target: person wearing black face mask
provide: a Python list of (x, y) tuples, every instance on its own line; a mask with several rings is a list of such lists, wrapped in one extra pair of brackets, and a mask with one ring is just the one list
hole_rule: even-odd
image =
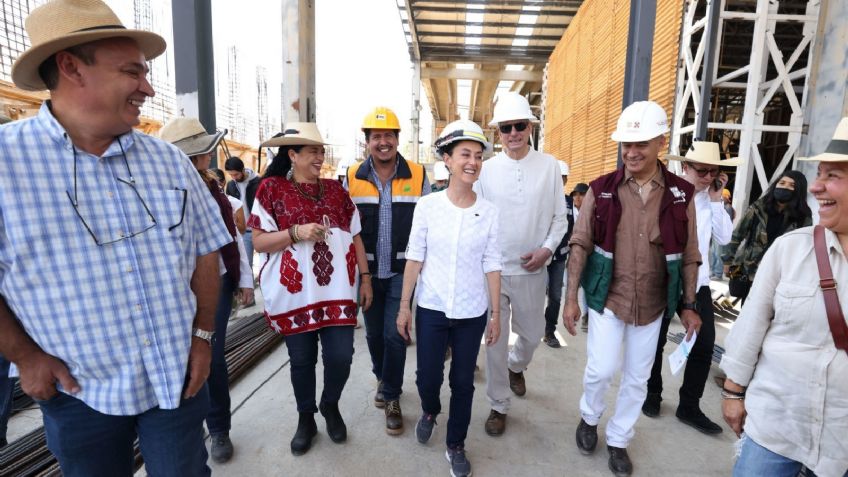
[(731, 240), (722, 250), (722, 260), (727, 268), (726, 272), (730, 279), (730, 294), (744, 300), (747, 296), (752, 281), (763, 256), (773, 242), (779, 237), (789, 231), (806, 226), (812, 225), (812, 213), (806, 202), (807, 188), (807, 178), (799, 171), (791, 170), (783, 173), (779, 180), (770, 187), (763, 196), (751, 205), (735, 227)]

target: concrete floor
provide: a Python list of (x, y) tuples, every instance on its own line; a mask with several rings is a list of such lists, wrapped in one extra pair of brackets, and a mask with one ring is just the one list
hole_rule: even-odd
[[(406, 432), (397, 437), (386, 435), (384, 413), (372, 405), (375, 387), (363, 327), (355, 331), (355, 352), (351, 375), (339, 406), (350, 434), (346, 443), (336, 445), (327, 437), (322, 416), (316, 416), (320, 432), (311, 450), (305, 456), (293, 457), (288, 446), (295, 429), (297, 418), (285, 346), (279, 346), (234, 386), (232, 391), (234, 459), (224, 465), (210, 463), (215, 476), (303, 476), (312, 475), (379, 476), (413, 476), (450, 475), (444, 454), (447, 414), (440, 415), (433, 438), (425, 447), (416, 442), (413, 429), (420, 412), (420, 403), (415, 385), (416, 353), (415, 344), (408, 349), (402, 404)], [(492, 476), (610, 476), (604, 444), (605, 422), (613, 409), (617, 378), (608, 394), (608, 410), (601, 422), (599, 447), (593, 456), (580, 455), (573, 435), (580, 418), (578, 407), (585, 364), (585, 332), (569, 337), (560, 325), (558, 334), (567, 345), (555, 350), (541, 344), (526, 375), (528, 393), (524, 398), (514, 398), (505, 435), (495, 438), (487, 436), (482, 427), (490, 409), (485, 396), (485, 352), (481, 345), (472, 418), (465, 447), (475, 475)], [(706, 436), (679, 422), (674, 416), (681, 376), (670, 376), (667, 360), (664, 364), (665, 390), (661, 418), (640, 417), (636, 427), (636, 436), (629, 448), (635, 476), (718, 476), (731, 474), (734, 436), (721, 419), (719, 390), (710, 378), (702, 402), (703, 412), (726, 428), (720, 436)], [(14, 415), (10, 423), (10, 441), (41, 424), (38, 408)], [(717, 318), (717, 344), (721, 346), (732, 322)], [(450, 393), (446, 382), (442, 390), (443, 409), (447, 412)], [(261, 311), (261, 295), (256, 307), (240, 311), (239, 317)], [(727, 290), (724, 283), (712, 282), (717, 294)], [(679, 321), (673, 321), (670, 332), (683, 331)], [(668, 343), (666, 353), (676, 345)], [(318, 396), (322, 386), (319, 377)], [(147, 475), (142, 469), (137, 475)]]
[[(439, 424), (429, 444), (422, 447), (414, 438), (414, 425), (420, 414), (420, 403), (415, 385), (416, 351), (413, 344), (408, 350), (402, 404), (406, 432), (396, 437), (386, 435), (383, 411), (374, 407), (372, 402), (375, 385), (365, 340), (364, 327), (355, 332), (355, 352), (351, 375), (339, 406), (348, 426), (348, 442), (336, 445), (325, 434), (323, 417), (317, 415), (319, 434), (311, 450), (305, 456), (293, 457), (289, 450), (289, 442), (296, 428), (297, 416), (288, 367), (288, 358), (284, 345), (277, 349), (234, 388), (232, 393), (234, 412), (231, 436), (235, 446), (235, 457), (228, 464), (219, 465), (209, 462), (216, 476), (297, 476), (304, 475), (388, 476), (405, 475), (414, 476), (449, 475), (449, 468), (444, 456), (446, 414), (438, 418)], [(580, 455), (574, 442), (574, 432), (580, 418), (578, 407), (585, 363), (585, 333), (580, 332), (576, 337), (565, 336), (566, 347), (553, 349), (541, 344), (526, 375), (528, 392), (524, 398), (514, 398), (505, 434), (497, 438), (487, 437), (482, 426), (490, 410), (485, 395), (485, 355), (481, 345), (472, 419), (466, 443), (467, 455), (477, 476), (609, 476), (603, 430), (614, 403), (617, 386), (612, 387), (608, 395), (609, 408), (601, 423), (599, 447), (594, 455), (588, 457)], [(636, 436), (629, 449), (636, 476), (716, 476), (731, 474), (734, 436), (728, 428), (718, 436), (706, 436), (681, 423), (674, 417), (677, 401), (677, 391), (683, 375), (670, 376), (667, 360), (664, 365), (666, 389), (660, 418), (653, 419), (642, 416), (636, 426)], [(710, 378), (702, 404), (703, 410), (711, 419), (722, 424), (719, 390)], [(720, 319), (717, 328), (717, 343), (722, 344), (730, 324)], [(446, 382), (442, 391), (443, 408), (448, 411), (449, 391)], [(674, 320), (670, 332), (682, 331), (680, 323)], [(669, 342), (667, 353), (677, 345)]]

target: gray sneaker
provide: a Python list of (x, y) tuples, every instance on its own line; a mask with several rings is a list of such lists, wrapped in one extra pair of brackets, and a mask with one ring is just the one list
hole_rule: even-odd
[(216, 434), (211, 435), (211, 444), (210, 455), (213, 461), (217, 463), (224, 463), (230, 460), (233, 454), (233, 445), (227, 433)]
[(419, 443), (426, 444), (432, 436), (433, 430), (436, 425), (436, 416), (432, 414), (424, 413), (419, 419), (416, 425), (415, 432), (416, 437)]
[(448, 448), (445, 455), (451, 467), (451, 477), (470, 477), (472, 474), (471, 463), (467, 460), (464, 449), (462, 446), (455, 448)]

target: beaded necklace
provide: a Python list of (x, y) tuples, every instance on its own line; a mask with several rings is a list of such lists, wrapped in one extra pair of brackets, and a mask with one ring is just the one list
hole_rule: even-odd
[(318, 182), (318, 193), (315, 195), (310, 194), (303, 190), (300, 183), (298, 183), (292, 176), (291, 181), (295, 188), (298, 193), (304, 197), (312, 200), (316, 202), (320, 201), (323, 197), (324, 193), (324, 188), (323, 183), (319, 177)]

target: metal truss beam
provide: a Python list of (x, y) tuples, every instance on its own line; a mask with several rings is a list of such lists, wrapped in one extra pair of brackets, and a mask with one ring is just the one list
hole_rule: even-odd
[[(727, 0), (721, 0), (719, 13), (695, 19), (697, 6), (709, 0), (688, 0), (681, 38), (680, 59), (670, 153), (678, 154), (682, 136), (694, 133), (700, 137), (703, 131), (711, 130), (728, 132), (738, 139), (738, 155), (745, 160), (737, 169), (734, 193), (734, 207), (738, 210), (746, 210), (754, 179), (762, 192), (788, 167), (798, 150), (804, 127), (804, 108), (808, 91), (810, 66), (807, 60), (805, 67), (796, 67), (802, 57), (810, 58), (813, 51), (820, 7), (822, 0), (808, 0), (804, 14), (779, 14), (781, 0), (755, 0), (756, 12), (726, 11)], [(726, 20), (753, 22), (753, 33), (750, 37), (750, 44), (738, 45), (750, 51), (746, 65), (717, 77), (718, 55), (722, 52), (721, 33)], [(741, 110), (741, 114), (734, 114), (725, 122), (709, 121), (711, 104), (709, 97), (717, 88), (744, 90), (744, 95), (735, 109)], [(764, 133), (785, 133), (787, 149), (781, 158), (776, 158), (776, 168), (768, 175), (759, 149)], [(776, 37), (777, 23), (803, 23), (790, 55), (785, 58), (778, 41), (786, 48), (786, 43), (793, 38)], [(790, 111), (788, 122), (769, 123), (767, 112), (778, 93), (782, 94)], [(708, 47), (706, 41), (700, 41), (693, 55), (693, 36), (705, 38), (710, 31), (718, 31), (718, 41)], [(695, 119), (687, 116), (688, 110), (695, 110)], [(792, 83), (803, 78), (803, 87)], [(732, 81), (743, 77), (746, 82)], [(721, 144), (725, 151), (728, 144)]]
[[(500, 22), (492, 21), (472, 22), (461, 20), (420, 19), (416, 19), (415, 24), (419, 26), (473, 26), (497, 28), (515, 28), (525, 26), (517, 22)], [(571, 22), (571, 18), (558, 23), (537, 23), (533, 25), (534, 31), (542, 29), (554, 29), (558, 30), (567, 28)], [(408, 20), (402, 18), (402, 23), (407, 24)]]

